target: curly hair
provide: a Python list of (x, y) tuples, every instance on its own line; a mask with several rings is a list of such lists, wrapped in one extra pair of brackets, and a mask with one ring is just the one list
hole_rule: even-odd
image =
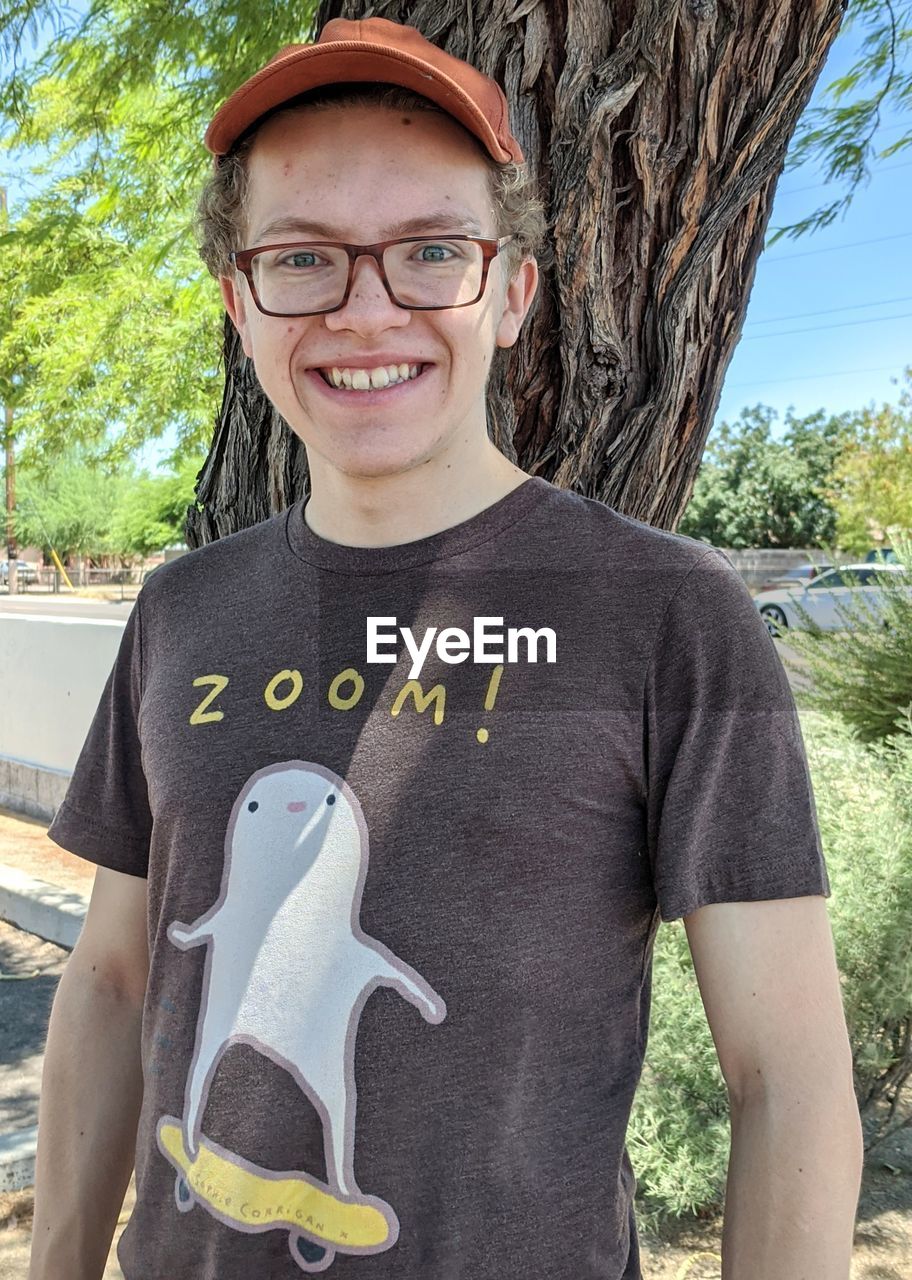
[[(200, 193), (195, 220), (200, 255), (213, 276), (229, 274), (231, 268), (229, 253), (242, 247), (248, 192), (248, 160), (259, 129), (267, 119), (304, 109), (323, 110), (336, 106), (374, 104), (396, 111), (430, 111), (447, 114), (431, 100), (398, 86), (373, 83), (322, 86), (294, 98), (257, 121), (218, 162)], [(507, 279), (512, 278), (523, 259), (547, 257), (545, 206), (538, 195), (526, 164), (496, 163), (473, 134), (466, 130), (486, 165), (489, 192), (496, 215), (497, 236), (514, 235), (502, 253)]]

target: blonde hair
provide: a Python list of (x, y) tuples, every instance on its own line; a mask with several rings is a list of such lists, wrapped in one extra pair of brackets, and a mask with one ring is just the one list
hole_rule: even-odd
[[(259, 128), (267, 118), (306, 109), (326, 109), (339, 106), (374, 104), (396, 111), (433, 111), (447, 115), (437, 104), (398, 85), (360, 83), (324, 86), (298, 96), (257, 121), (218, 162), (202, 190), (197, 207), (196, 225), (200, 255), (213, 276), (225, 275), (231, 271), (229, 252), (242, 248), (248, 189), (248, 160)], [(537, 194), (526, 164), (497, 163), (469, 131), (487, 168), (489, 192), (495, 212), (498, 237), (511, 234), (515, 237), (502, 250), (506, 280), (512, 278), (523, 259), (533, 257), (540, 261), (547, 254), (545, 206)]]

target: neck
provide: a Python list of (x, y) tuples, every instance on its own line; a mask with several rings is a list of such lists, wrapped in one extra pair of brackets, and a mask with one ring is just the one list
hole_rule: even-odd
[(458, 465), (450, 458), (433, 458), (402, 472), (380, 476), (353, 475), (326, 465), (323, 459), (308, 457), (311, 477), (311, 492), (305, 507), (305, 522), (318, 537), (346, 546), (377, 547), (398, 545), (431, 536), (477, 515), (530, 478), (487, 440), (481, 449)]

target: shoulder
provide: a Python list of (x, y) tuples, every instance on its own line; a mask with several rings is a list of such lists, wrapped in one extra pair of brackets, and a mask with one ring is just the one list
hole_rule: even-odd
[(139, 598), (144, 611), (155, 611), (188, 597), (198, 600), (214, 591), (218, 591), (248, 572), (263, 572), (265, 562), (279, 551), (284, 538), (289, 512), (285, 510), (267, 519), (189, 551), (157, 567), (143, 585)]
[(716, 571), (742, 579), (728, 557), (719, 549), (691, 537), (655, 527), (644, 521), (622, 514), (605, 502), (541, 481), (546, 490), (540, 509), (540, 519), (552, 526), (556, 544), (568, 555), (572, 553), (604, 565), (608, 564), (651, 576), (654, 585), (680, 585), (697, 568)]

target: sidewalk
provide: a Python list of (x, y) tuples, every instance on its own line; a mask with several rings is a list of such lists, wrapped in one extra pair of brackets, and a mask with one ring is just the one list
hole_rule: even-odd
[[(91, 894), (95, 866), (61, 849), (46, 836), (46, 824), (0, 807), (0, 916), (20, 916), (20, 929), (0, 921), (0, 1116), (0, 1280), (23, 1280), (28, 1271), (39, 1100), (44, 1045), (51, 1003), (69, 951), (23, 929), (38, 928), (40, 933), (77, 933)], [(113, 1249), (133, 1208), (135, 1189), (131, 1179), (118, 1224), (103, 1280), (123, 1280)]]
[(94, 878), (94, 866), (60, 849), (47, 836), (45, 823), (0, 808), (0, 1193), (16, 1192), (33, 1182), (41, 1072), (48, 1019), (58, 980), (84, 920)]
[(47, 837), (47, 823), (14, 812), (0, 806), (0, 865), (18, 870), (36, 879), (46, 881), (68, 891), (90, 896), (95, 873), (94, 865), (65, 851)]

